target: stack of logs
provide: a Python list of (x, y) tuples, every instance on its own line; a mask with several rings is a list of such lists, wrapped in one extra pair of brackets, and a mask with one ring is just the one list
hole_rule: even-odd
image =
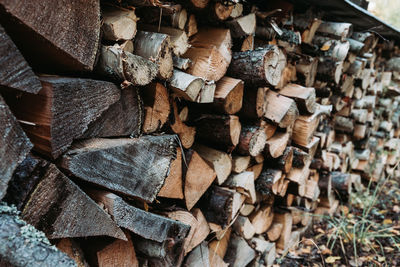
[[(0, 198), (19, 209), (24, 220), (45, 233), (52, 243), (82, 266), (272, 266), (276, 256), (294, 248), (317, 214), (333, 214), (341, 201), (345, 202), (352, 190), (363, 190), (363, 182), (375, 182), (388, 175), (399, 176), (396, 167), (400, 154), (400, 91), (397, 85), (400, 75), (386, 66), (386, 61), (397, 52), (392, 43), (381, 41), (371, 32), (356, 32), (350, 23), (323, 21), (323, 13), (311, 8), (305, 13), (297, 13), (292, 4), (284, 1), (270, 1), (261, 8), (237, 1), (198, 0), (169, 2), (155, 0), (89, 1), (0, 1)], [(0, 249), (0, 262), (22, 267), (18, 258), (13, 239), (6, 239)], [(13, 221), (15, 229), (26, 227)], [(0, 226), (9, 217), (1, 215)], [(37, 263), (44, 260), (32, 257)]]

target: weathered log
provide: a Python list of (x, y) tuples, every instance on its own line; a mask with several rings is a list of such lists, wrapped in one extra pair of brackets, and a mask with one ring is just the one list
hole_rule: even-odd
[(273, 242), (266, 241), (260, 237), (261, 238), (257, 238), (255, 237), (250, 240), (250, 244), (260, 255), (253, 262), (254, 265), (251, 266), (258, 266), (262, 265), (267, 266), (272, 266), (274, 263), (277, 256), (276, 253), (275, 243)]
[(348, 197), (351, 192), (352, 185), (351, 181), (351, 177), (350, 174), (346, 173), (336, 172), (331, 172), (331, 177), (332, 189), (344, 200)]
[(282, 128), (286, 128), (292, 126), (297, 118), (299, 114), (295, 101), (276, 92), (269, 90), (267, 93), (266, 100), (267, 104), (266, 111), (264, 116), (269, 120), (276, 124)]
[(212, 165), (217, 176), (217, 183), (220, 185), (226, 180), (231, 172), (233, 163), (231, 157), (227, 153), (199, 144), (194, 144), (193, 148), (205, 161)]
[(55, 165), (50, 164), (44, 174), (42, 179), (32, 193), (23, 209), (22, 214), (23, 219), (44, 232), (50, 238), (82, 237), (103, 235), (126, 240), (126, 236), (101, 208), (94, 203), (80, 188), (59, 171)]
[(204, 80), (200, 78), (181, 71), (180, 71), (176, 69), (173, 71), (173, 75), (171, 79), (169, 84), (172, 89), (176, 95), (182, 97), (187, 100), (194, 102), (195, 102), (200, 92), (200, 91), (204, 86)]
[(293, 158), (293, 154), (294, 148), (290, 146), (289, 146), (285, 148), (282, 155), (274, 160), (268, 161), (268, 163), (267, 163), (270, 167), (274, 167), (279, 169), (283, 171), (283, 173), (289, 173), (292, 167)]
[(130, 40), (134, 38), (136, 34), (136, 23), (138, 19), (135, 14), (134, 10), (125, 9), (121, 8), (105, 8), (102, 10), (102, 14), (103, 20), (102, 27), (103, 39), (111, 41)]
[(210, 261), (211, 256), (209, 255), (211, 254), (207, 245), (206, 242), (203, 242), (199, 245), (193, 250), (190, 253), (185, 259), (185, 260), (182, 266), (187, 267), (209, 267), (213, 266)]
[(342, 116), (335, 116), (334, 120), (335, 126), (335, 130), (339, 130), (348, 133), (352, 133), (354, 129), (354, 125), (353, 120)]
[[(164, 135), (162, 136), (144, 136), (139, 138), (129, 139), (91, 139), (76, 143), (73, 148), (66, 153), (61, 159), (60, 164), (65, 170), (81, 179), (109, 189), (116, 192), (151, 202), (155, 199), (163, 184), (168, 174), (172, 160), (176, 157), (176, 147), (175, 136), (171, 135)], [(148, 153), (141, 153), (146, 150)]]
[(317, 78), (318, 78), (325, 81), (333, 81), (337, 84), (339, 84), (342, 72), (343, 64), (343, 62), (337, 62), (329, 59), (325, 59), (322, 61), (320, 60), (318, 64), (317, 73)]
[(213, 103), (214, 99), (215, 92), (216, 88), (216, 83), (213, 81), (205, 81), (205, 83), (198, 96), (196, 100), (197, 103)]
[(35, 94), (39, 92), (42, 87), (38, 78), (33, 72), (31, 68), (26, 61), (16, 46), (11, 39), (7, 34), (2, 26), (0, 25), (0, 70), (0, 90), (3, 87), (15, 89), (17, 90)]
[(144, 58), (122, 50), (117, 44), (113, 46), (102, 46), (100, 52), (99, 61), (96, 66), (97, 70), (99, 73), (114, 79), (121, 81), (127, 81), (135, 85), (146, 85), (150, 83), (156, 76), (158, 72), (158, 66), (154, 63)]
[(295, 147), (293, 147), (293, 164), (292, 162), (293, 167), (300, 168), (307, 164), (308, 160), (309, 160), (309, 156), (307, 153), (300, 149)]
[(72, 259), (52, 246), (44, 233), (39, 231), (19, 218), (18, 212), (15, 208), (1, 204), (0, 207), (0, 223), (2, 227), (0, 229), (0, 266), (13, 266), (17, 267), (28, 266), (50, 266), (55, 264), (61, 267), (68, 267), (77, 266), (73, 259)]
[(339, 22), (329, 22), (323, 21), (319, 27), (318, 26), (317, 32), (331, 37), (336, 38), (342, 41), (345, 41), (352, 33), (352, 25), (351, 23)]
[(237, 116), (229, 115), (204, 115), (196, 119), (195, 124), (197, 132), (195, 137), (199, 138), (199, 141), (207, 144), (211, 144), (225, 151), (233, 151), (233, 150), (239, 142), (240, 135), (241, 129), (241, 125)]
[(237, 144), (236, 150), (239, 154), (244, 155), (256, 156), (260, 154), (264, 149), (267, 139), (264, 129), (261, 127), (249, 125), (243, 125), (242, 127), (238, 145)]
[(239, 111), (239, 116), (250, 120), (256, 120), (260, 118), (265, 114), (266, 104), (266, 96), (268, 89), (269, 88), (263, 87), (257, 87), (257, 89), (255, 88), (245, 88), (244, 90), (242, 108), (240, 112)]
[(227, 24), (231, 31), (232, 37), (237, 38), (246, 37), (246, 36), (254, 34), (256, 29), (256, 15), (253, 13), (251, 13), (245, 16), (239, 17), (227, 22)]
[(143, 100), (144, 104), (144, 120), (142, 128), (143, 132), (148, 134), (149, 133), (155, 132), (161, 129), (167, 121), (169, 117), (170, 112), (170, 108), (169, 95), (167, 89), (160, 83), (152, 83), (143, 88), (142, 93)]
[(210, 167), (207, 162), (202, 159), (196, 151), (192, 150), (187, 150), (185, 154), (186, 169), (184, 177), (185, 182), (184, 187), (185, 201), (187, 209), (191, 210), (204, 193), (205, 193), (216, 177), (216, 174), (213, 168)]
[(148, 256), (157, 258), (172, 265), (178, 264), (182, 261), (183, 255), (183, 247), (184, 241), (190, 229), (189, 225), (158, 215), (150, 213), (129, 205), (120, 197), (114, 194), (100, 191), (89, 190), (89, 194), (94, 198), (96, 202), (101, 203), (119, 226), (125, 228), (134, 233), (133, 240), (137, 250), (142, 253)]
[(311, 44), (312, 41), (317, 30), (322, 22), (322, 20), (320, 20), (316, 14), (313, 14), (313, 12), (310, 8), (306, 13), (301, 14), (297, 14), (293, 16), (293, 23), (295, 27), (301, 30), (302, 30), (302, 39), (303, 43)]
[(228, 248), (227, 253), (224, 258), (224, 262), (225, 260), (229, 265), (230, 266), (234, 267), (245, 266), (248, 264), (255, 258), (256, 254), (255, 252), (248, 244), (244, 239), (234, 234), (231, 237)]
[(138, 55), (155, 63), (158, 65), (158, 77), (162, 79), (169, 79), (173, 74), (173, 65), (171, 47), (171, 41), (169, 36), (165, 34), (143, 31), (138, 31), (135, 37), (134, 48), (134, 54)]
[(258, 192), (263, 195), (267, 197), (271, 196), (273, 193), (273, 187), (282, 177), (282, 172), (281, 170), (271, 169), (264, 169), (256, 181), (255, 187), (257, 191)]
[(328, 38), (328, 37), (317, 36), (313, 39), (313, 43), (317, 45), (320, 49), (317, 53), (327, 58), (331, 59), (335, 61), (344, 61), (346, 58), (348, 54), (350, 48), (350, 44), (348, 41), (344, 42), (339, 41)]
[(237, 52), (233, 53), (232, 63), (228, 71), (231, 76), (242, 79), (246, 83), (257, 85), (269, 85), (276, 86), (280, 81), (282, 72), (286, 65), (286, 57), (283, 51), (276, 46), (272, 45), (268, 45), (265, 47), (256, 49), (251, 51)]
[(105, 111), (120, 98), (121, 92), (117, 86), (108, 82), (87, 79), (69, 78), (50, 76), (40, 76), (43, 88), (37, 95), (29, 94), (24, 94), (18, 97), (13, 95), (9, 99), (10, 106), (17, 118), (24, 121), (29, 122), (22, 125), (27, 134), (35, 145), (34, 149), (39, 152), (49, 157), (56, 158), (65, 151), (71, 144), (74, 139), (81, 137), (88, 128), (89, 124), (97, 119)]
[(289, 248), (292, 229), (292, 218), (291, 213), (285, 213), (281, 214), (277, 213), (274, 216), (274, 222), (283, 224), (283, 229), (280, 237), (276, 243), (276, 247), (280, 250), (285, 250)]
[(318, 60), (317, 58), (301, 54), (299, 59), (297, 63), (296, 61), (296, 66), (297, 76), (300, 81), (303, 82), (306, 87), (312, 87), (314, 84), (317, 73), (318, 65)]
[(300, 112), (307, 113), (314, 113), (316, 109), (316, 98), (315, 89), (310, 87), (303, 87), (299, 85), (295, 84), (289, 84), (279, 91), (279, 94), (292, 98), (296, 101), (297, 106), (300, 111)]
[(77, 1), (66, 1), (60, 2), (48, 1), (37, 4), (33, 4), (29, 1), (17, 2), (11, 2), (5, 0), (0, 2), (1, 9), (0, 22), (19, 48), (24, 56), (35, 69), (51, 71), (57, 70), (66, 71), (89, 71), (93, 70), (99, 43), (100, 43), (100, 5), (99, 1), (93, 0), (84, 3)]
[(6, 193), (7, 189), (7, 185), (12, 176), (14, 171), (17, 167), (25, 158), (33, 146), (7, 105), (6, 104), (0, 95), (0, 137), (1, 135), (0, 142), (0, 199), (2, 199)]

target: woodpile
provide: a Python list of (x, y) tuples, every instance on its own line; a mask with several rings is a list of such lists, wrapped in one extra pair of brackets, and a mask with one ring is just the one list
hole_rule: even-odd
[[(272, 266), (276, 257), (294, 248), (317, 215), (334, 213), (340, 202), (346, 201), (353, 190), (363, 191), (363, 184), (376, 182), (388, 175), (400, 176), (396, 168), (400, 157), (400, 70), (393, 59), (399, 51), (369, 32), (357, 32), (350, 23), (327, 21), (312, 8), (305, 13), (296, 13), (292, 4), (282, 1), (272, 1), (271, 10), (263, 10), (247, 2), (235, 1), (199, 0), (169, 2), (151, 0), (101, 1), (48, 1), (38, 4), (0, 0), (0, 198), (19, 209), (24, 220), (46, 234), (52, 243), (82, 266), (258, 266)], [(0, 261), (13, 266), (24, 266), (24, 260), (9, 256), (12, 247), (25, 245), (21, 241), (2, 238), (6, 247), (0, 246)], [(11, 215), (4, 215), (0, 208), (0, 223), (9, 234), (24, 226)], [(70, 262), (51, 250), (47, 260)]]

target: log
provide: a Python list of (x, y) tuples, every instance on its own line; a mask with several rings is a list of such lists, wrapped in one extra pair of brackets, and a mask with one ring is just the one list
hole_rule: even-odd
[(75, 72), (84, 71), (92, 71), (95, 63), (98, 46), (100, 42), (100, 4), (98, 0), (93, 0), (84, 3), (77, 1), (68, 1), (60, 2), (48, 1), (37, 4), (33, 4), (29, 1), (17, 2), (11, 2), (3, 0), (0, 4), (0, 22), (10, 36), (21, 51), (24, 56), (34, 69), (45, 71), (71, 71)]
[(244, 52), (245, 51), (254, 50), (255, 40), (255, 39), (254, 35), (250, 35), (248, 36), (243, 40), (240, 51)]
[(173, 160), (171, 164), (169, 174), (165, 180), (165, 181), (157, 196), (160, 197), (172, 198), (177, 199), (184, 199), (183, 188), (182, 161), (182, 150), (178, 146), (177, 151), (176, 159)]
[(264, 116), (266, 107), (266, 95), (269, 88), (263, 87), (257, 87), (257, 89), (253, 88), (245, 88), (243, 96), (242, 107), (240, 113), (239, 111), (239, 116), (246, 119), (251, 120), (257, 120)]
[(352, 133), (354, 129), (354, 124), (352, 120), (348, 118), (340, 116), (335, 116), (334, 120), (335, 126), (335, 130), (339, 130), (344, 132), (347, 133)]
[(281, 156), (283, 154), (286, 147), (288, 143), (290, 138), (290, 134), (286, 132), (285, 133), (281, 132), (276, 132), (271, 138), (266, 141), (265, 149), (264, 150), (264, 154), (268, 157), (277, 158)]
[(295, 143), (299, 145), (305, 146), (311, 142), (320, 120), (319, 116), (315, 116), (317, 115), (315, 113), (314, 115), (308, 116), (303, 115), (299, 116), (294, 125), (293, 130), (292, 138)]
[(267, 141), (267, 137), (265, 132), (263, 128), (261, 127), (249, 125), (243, 125), (242, 127), (238, 145), (237, 144), (236, 150), (239, 154), (247, 156), (257, 156), (263, 151)]
[(304, 86), (308, 87), (312, 87), (314, 84), (317, 73), (318, 65), (318, 60), (317, 58), (305, 55), (302, 54), (298, 62), (296, 62), (296, 66), (297, 76), (300, 82), (303, 82)]
[[(126, 240), (126, 236), (103, 210), (98, 206), (75, 184), (59, 171), (55, 165), (50, 164), (43, 174), (43, 178), (38, 184), (23, 209), (22, 214), (22, 218), (32, 225), (45, 232), (48, 237), (52, 239), (59, 238), (84, 237), (104, 235), (124, 240)], [(83, 213), (88, 216), (82, 216)], [(92, 223), (94, 222), (102, 222), (100, 223)]]
[(176, 68), (183, 71), (187, 70), (191, 65), (191, 60), (187, 58), (184, 58), (173, 55), (173, 64), (174, 68)]
[(69, 267), (76, 266), (76, 262), (50, 244), (44, 233), (39, 231), (21, 219), (18, 215), (18, 211), (13, 207), (2, 204), (0, 207), (0, 223), (2, 226), (0, 229), (0, 265), (5, 266), (13, 266), (17, 267), (28, 266), (50, 266), (55, 264), (58, 266)]
[(134, 54), (140, 56), (153, 62), (158, 65), (158, 77), (161, 79), (168, 79), (172, 77), (173, 73), (173, 67), (172, 54), (170, 49), (171, 47), (171, 41), (169, 36), (165, 34), (143, 31), (138, 31), (135, 37), (134, 48)]
[(12, 177), (14, 171), (20, 163), (22, 163), (25, 158), (31, 150), (33, 146), (7, 105), (1, 96), (0, 97), (0, 142), (0, 200), (5, 196), (7, 189), (7, 185)]
[(104, 8), (102, 11), (103, 22), (101, 28), (103, 35), (102, 34), (103, 39), (110, 41), (131, 40), (135, 37), (136, 33), (136, 26), (138, 19), (135, 14), (134, 10), (125, 9), (121, 8)]
[(343, 64), (343, 62), (337, 62), (329, 59), (325, 59), (322, 61), (320, 60), (318, 64), (317, 74), (317, 78), (322, 80), (325, 81), (332, 81), (336, 83), (337, 84), (339, 84), (342, 72)]
[(267, 232), (268, 240), (274, 242), (278, 240), (281, 235), (283, 228), (283, 224), (278, 222), (274, 222), (276, 223), (273, 223)]
[(122, 82), (125, 81), (134, 85), (146, 85), (150, 83), (156, 76), (158, 72), (158, 66), (154, 63), (144, 58), (122, 50), (119, 46), (101, 46), (101, 52), (100, 50), (99, 60), (96, 66), (97, 70), (100, 74), (104, 75), (113, 79), (116, 79)]
[(351, 38), (360, 42), (364, 43), (365, 49), (367, 51), (368, 51), (373, 48), (376, 44), (376, 38), (373, 33), (365, 31), (366, 32), (354, 32), (352, 33)]
[(255, 212), (250, 215), (250, 220), (254, 228), (255, 233), (258, 234), (262, 234), (266, 232), (270, 227), (272, 223), (274, 215), (272, 208), (268, 206), (264, 206), (266, 207), (262, 207), (257, 211)]
[(142, 125), (144, 118), (143, 104), (137, 88), (129, 87), (121, 91), (121, 96), (119, 100), (110, 106), (107, 110), (103, 112), (99, 118), (89, 124), (88, 128), (80, 138), (105, 137), (135, 136), (141, 135)]
[(255, 203), (256, 199), (256, 195), (254, 181), (254, 173), (252, 172), (247, 171), (237, 174), (233, 174), (225, 181), (224, 186), (234, 189), (238, 192), (246, 196), (246, 202), (253, 204)]
[(249, 156), (233, 156), (232, 159), (232, 171), (235, 173), (240, 173), (245, 171), (249, 168), (251, 157)]
[(331, 172), (331, 176), (332, 188), (341, 198), (343, 200), (347, 199), (347, 197), (349, 197), (352, 188), (351, 175), (347, 173), (335, 172)]
[(210, 0), (190, 0), (190, 1), (194, 7), (198, 9), (202, 9), (206, 7), (208, 4)]
[(264, 196), (268, 197), (272, 195), (273, 193), (273, 186), (278, 183), (278, 182), (282, 177), (282, 172), (281, 170), (271, 169), (263, 169), (263, 170), (260, 175), (256, 181), (255, 187), (258, 193), (262, 194)]
[(293, 167), (298, 168), (300, 168), (304, 166), (308, 162), (310, 158), (308, 154), (302, 150), (298, 148), (294, 147), (293, 148), (293, 164), (292, 162)]
[(266, 47), (260, 48), (250, 51), (238, 52), (234, 52), (232, 58), (232, 63), (228, 71), (231, 76), (241, 79), (246, 83), (257, 85), (269, 85), (276, 86), (279, 82), (283, 71), (286, 65), (286, 57), (282, 50), (280, 50), (277, 46), (271, 45), (267, 45)]
[(211, 258), (217, 256), (221, 258), (225, 258), (224, 257), (228, 248), (229, 240), (231, 235), (232, 229), (231, 227), (227, 227), (226, 229), (219, 229), (220, 227), (221, 226), (217, 225), (215, 226), (219, 226), (218, 231), (216, 228), (215, 230), (216, 234), (214, 239), (209, 242), (209, 247), (211, 255)]
[(212, 109), (219, 113), (230, 114), (234, 114), (238, 112), (242, 108), (243, 92), (244, 85), (243, 81), (225, 76), (216, 83), (216, 87), (214, 97), (214, 101), (212, 105)]
[(122, 50), (130, 53), (133, 53), (134, 49), (134, 45), (132, 41), (133, 40), (127, 40), (125, 41), (124, 41), (120, 44), (119, 45)]
[(143, 88), (142, 93), (143, 100), (144, 104), (144, 120), (142, 128), (143, 133), (149, 134), (160, 130), (168, 120), (170, 112), (170, 104), (169, 95), (167, 89), (160, 83), (152, 83)]
[(185, 30), (187, 34), (188, 37), (190, 37), (194, 35), (198, 32), (197, 23), (196, 19), (194, 14), (191, 14), (189, 17), (187, 22), (185, 26)]
[(302, 34), (302, 42), (304, 43), (311, 44), (312, 41), (317, 30), (322, 22), (315, 14), (311, 14), (313, 13), (311, 9), (309, 9), (306, 13), (302, 14), (298, 14), (294, 15), (293, 19), (293, 23), (295, 27), (303, 31)]
[[(176, 147), (175, 136), (171, 135), (164, 135), (162, 136), (144, 136), (139, 138), (127, 139), (91, 139), (76, 143), (73, 148), (66, 153), (61, 159), (60, 166), (67, 171), (77, 177), (85, 181), (90, 182), (109, 189), (115, 192), (141, 199), (148, 202), (154, 201), (168, 175), (171, 163), (176, 156)], [(147, 153), (142, 153), (142, 151), (147, 151)]]
[(295, 101), (300, 112), (305, 113), (314, 113), (316, 110), (316, 98), (315, 89), (310, 87), (303, 87), (299, 85), (295, 84), (289, 84), (279, 91), (279, 94), (289, 97), (295, 100)]
[(169, 119), (170, 123), (170, 127), (174, 133), (178, 135), (180, 142), (180, 143), (183, 147), (187, 149), (191, 147), (195, 141), (195, 137), (196, 131), (195, 127), (191, 127), (182, 122), (179, 116), (176, 102), (171, 98), (170, 100), (173, 112), (170, 113)]
[(253, 12), (249, 14), (241, 17), (239, 17), (227, 22), (227, 24), (231, 31), (232, 37), (237, 38), (246, 37), (246, 36), (254, 34), (256, 29), (256, 16)]
[(244, 239), (248, 240), (252, 238), (255, 234), (255, 228), (247, 217), (239, 216), (238, 217), (234, 223), (233, 226), (233, 228), (237, 234), (241, 235)]
[(201, 208), (205, 207), (202, 210), (208, 222), (214, 223), (224, 227), (229, 225), (235, 217), (243, 203), (245, 199), (245, 196), (233, 190), (226, 188), (215, 186), (211, 186), (209, 190), (204, 194), (202, 203)]
[(29, 94), (24, 94), (20, 96), (11, 95), (9, 99), (10, 106), (18, 119), (28, 122), (22, 125), (27, 134), (35, 145), (34, 149), (39, 152), (54, 159), (67, 150), (74, 139), (81, 137), (88, 128), (89, 124), (99, 118), (103, 112), (120, 99), (121, 92), (114, 84), (107, 82), (87, 79), (73, 78), (68, 78), (53, 76), (40, 76), (43, 88), (37, 95)]
[(187, 267), (210, 267), (212, 266), (210, 260), (210, 252), (206, 242), (203, 242), (193, 250), (190, 253), (185, 259), (185, 260), (182, 266)]
[(204, 193), (205, 193), (216, 177), (215, 171), (209, 166), (207, 162), (202, 159), (197, 152), (193, 150), (190, 150), (185, 153), (186, 170), (184, 176), (185, 183), (184, 186), (185, 203), (188, 210), (191, 210)]
[(173, 75), (170, 81), (169, 85), (173, 91), (176, 95), (190, 101), (195, 102), (201, 90), (204, 86), (204, 80), (200, 78), (181, 71), (176, 69), (173, 71)]
[(331, 39), (327, 37), (319, 36), (315, 36), (312, 42), (320, 48), (318, 52), (318, 54), (322, 55), (323, 57), (331, 59), (335, 61), (344, 61), (346, 58), (348, 54), (350, 47), (350, 43), (347, 41), (343, 42), (336, 40)]
[(102, 204), (118, 225), (134, 233), (133, 241), (136, 246), (137, 251), (150, 257), (154, 257), (167, 263), (173, 265), (178, 264), (182, 261), (183, 255), (183, 247), (185, 238), (189, 232), (190, 226), (178, 221), (144, 211), (128, 204), (120, 197), (114, 194), (103, 191), (93, 190), (87, 191), (95, 201)]
[(241, 125), (237, 116), (229, 115), (204, 115), (196, 119), (195, 124), (197, 132), (195, 137), (201, 142), (215, 146), (215, 148), (219, 148), (224, 151), (228, 151), (231, 152), (236, 146), (239, 142), (240, 135), (241, 129)]
[(273, 166), (279, 169), (282, 170), (283, 173), (289, 173), (292, 167), (293, 158), (293, 154), (294, 148), (290, 146), (289, 146), (285, 148), (282, 155), (275, 160), (272, 161), (270, 165), (275, 165)]
[(292, 218), (291, 213), (285, 213), (281, 214), (277, 213), (274, 216), (274, 223), (282, 223), (283, 225), (283, 229), (280, 237), (276, 243), (276, 247), (280, 250), (284, 250), (289, 249), (291, 233), (292, 231)]
[(15, 44), (7, 34), (2, 26), (0, 25), (0, 70), (0, 90), (4, 87), (35, 94), (39, 92), (42, 88), (41, 84), (38, 78), (34, 73)]
[(220, 185), (227, 179), (233, 167), (233, 163), (231, 157), (227, 153), (199, 144), (194, 144), (193, 149), (210, 165), (212, 165), (217, 176), (216, 182)]
[(244, 239), (234, 234), (231, 237), (227, 253), (224, 258), (224, 261), (233, 267), (245, 266), (248, 264), (255, 258), (256, 254), (255, 252), (248, 244)]
[(216, 83), (213, 81), (205, 81), (205, 84), (203, 88), (201, 89), (199, 94), (196, 100), (197, 103), (213, 103), (214, 99), (215, 92), (216, 88)]
[(265, 118), (266, 118), (279, 126), (279, 127), (284, 128), (291, 127), (294, 123), (299, 114), (295, 101), (287, 97), (281, 95), (271, 90), (267, 92), (266, 100), (267, 102), (266, 106)]
[(114, 266), (128, 266), (137, 267), (139, 266), (139, 262), (136, 256), (135, 250), (131, 238), (128, 238), (128, 241), (120, 240), (116, 240), (109, 244), (101, 250), (97, 252), (97, 259), (99, 267)]
[(317, 32), (331, 37), (339, 39), (341, 41), (345, 41), (352, 33), (352, 25), (351, 23), (337, 22), (329, 22), (323, 21), (319, 27), (318, 26)]
[[(89, 265), (86, 260), (84, 254), (83, 250), (81, 248), (80, 244), (73, 239), (71, 238), (63, 238), (56, 242), (55, 246), (62, 252), (66, 254), (72, 259), (73, 259), (78, 266), (85, 267), (89, 267)], [(116, 242), (120, 241), (122, 242), (126, 242), (122, 240), (118, 240)]]
[(252, 238), (250, 242), (252, 246), (253, 245), (255, 250), (260, 254), (256, 260), (256, 261), (259, 260), (252, 266), (261, 266), (256, 264), (262, 264), (265, 266), (272, 266), (274, 263), (277, 256), (276, 253), (275, 243), (266, 241), (260, 237), (261, 238)]

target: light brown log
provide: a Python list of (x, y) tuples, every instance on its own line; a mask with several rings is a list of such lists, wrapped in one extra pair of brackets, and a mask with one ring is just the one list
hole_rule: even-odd
[(131, 239), (128, 234), (128, 241), (120, 240), (116, 240), (112, 242), (102, 249), (97, 252), (97, 261), (99, 267), (118, 266), (128, 266), (137, 267), (139, 266), (139, 262), (136, 256), (135, 250)]
[[(86, 261), (84, 254), (79, 243), (74, 240), (75, 239), (69, 238), (63, 238), (59, 240), (58, 241), (55, 245), (59, 250), (66, 254), (72, 259), (74, 260), (76, 264), (80, 267), (89, 267), (89, 265)], [(118, 240), (116, 242), (120, 241), (124, 242), (126, 241)], [(128, 235), (127, 238), (129, 238)]]
[(294, 125), (292, 137), (295, 143), (300, 145), (305, 146), (309, 143), (310, 143), (317, 128), (319, 123), (319, 116), (315, 116), (315, 113), (314, 115), (308, 116), (303, 115), (299, 116)]
[(248, 202), (254, 204), (256, 200), (256, 195), (254, 181), (254, 173), (252, 172), (247, 171), (237, 174), (233, 174), (224, 182), (224, 186), (234, 189), (238, 192), (246, 196)]
[(250, 156), (233, 156), (232, 159), (232, 171), (236, 173), (240, 173), (246, 170), (249, 166), (251, 158)]
[(280, 250), (285, 250), (289, 248), (290, 239), (292, 230), (292, 218), (291, 213), (287, 213), (279, 214), (278, 213), (274, 215), (274, 222), (283, 224), (283, 227), (282, 232), (280, 237), (276, 243), (277, 248)]
[(250, 35), (248, 36), (243, 40), (242, 45), (240, 51), (244, 52), (245, 51), (254, 50), (255, 43), (255, 39), (254, 35)]
[(281, 49), (274, 45), (268, 45), (265, 47), (256, 49), (251, 51), (239, 52), (233, 52), (232, 63), (228, 72), (232, 77), (240, 78), (246, 83), (258, 85), (269, 85), (276, 86), (279, 82), (283, 71), (286, 65), (286, 56)]
[(268, 207), (262, 207), (257, 211), (251, 215), (249, 217), (251, 222), (254, 227), (255, 233), (258, 234), (262, 234), (266, 232), (269, 228), (271, 225), (273, 220), (274, 214), (271, 208), (271, 207), (266, 206)]
[(239, 216), (238, 217), (233, 225), (233, 228), (237, 234), (241, 235), (244, 239), (248, 240), (252, 238), (255, 234), (255, 228), (247, 217)]
[(216, 88), (214, 97), (213, 108), (223, 113), (228, 114), (235, 114), (242, 108), (243, 92), (244, 85), (243, 81), (225, 76), (216, 83)]
[(177, 105), (174, 99), (171, 98), (170, 100), (172, 108), (172, 112), (170, 115), (170, 127), (175, 134), (177, 134), (180, 140), (180, 144), (186, 149), (190, 148), (193, 144), (195, 140), (195, 137), (196, 131), (195, 127), (191, 127), (182, 122), (179, 116)]
[(219, 256), (220, 258), (224, 258), (225, 255), (228, 247), (229, 241), (231, 235), (232, 229), (233, 228), (229, 227), (228, 228), (220, 230), (221, 234), (220, 235), (216, 234), (216, 238), (213, 240), (211, 240), (209, 244), (209, 248), (211, 253), (211, 258), (215, 255)]
[(289, 133), (285, 132), (286, 133), (280, 132), (276, 132), (271, 138), (266, 141), (265, 149), (264, 150), (264, 154), (273, 158), (277, 158), (281, 156), (283, 154), (286, 147), (289, 141), (290, 137)]
[(97, 70), (99, 73), (114, 79), (118, 79), (120, 81), (127, 81), (135, 85), (146, 85), (150, 83), (157, 75), (158, 69), (157, 65), (143, 57), (132, 54), (128, 52), (124, 51), (117, 45), (113, 46), (101, 46), (99, 61), (96, 66)]
[(145, 112), (143, 125), (142, 128), (143, 132), (147, 134), (155, 132), (161, 129), (167, 121), (170, 113), (170, 105), (168, 92), (166, 88), (160, 83), (152, 83), (143, 88), (142, 93), (144, 105), (144, 112)]
[(293, 22), (296, 27), (297, 28), (302, 30), (302, 40), (304, 43), (311, 44), (312, 41), (317, 30), (322, 22), (315, 14), (311, 14), (313, 13), (311, 9), (305, 13), (301, 14), (295, 14)]
[(130, 40), (134, 38), (136, 34), (136, 24), (138, 20), (135, 14), (134, 10), (125, 9), (121, 8), (108, 8), (103, 8), (102, 12), (103, 22), (102, 27), (103, 39), (111, 41)]
[(294, 148), (290, 146), (286, 147), (282, 155), (275, 160), (271, 162), (273, 166), (283, 171), (283, 173), (289, 173), (292, 167), (293, 155), (293, 150)]
[(198, 32), (197, 23), (194, 13), (193, 15), (192, 13), (189, 17), (187, 22), (185, 26), (185, 30), (188, 36), (189, 37), (190, 37), (194, 35)]
[(173, 74), (173, 65), (171, 47), (171, 40), (169, 36), (165, 34), (143, 31), (138, 31), (135, 37), (135, 41), (134, 54), (135, 54), (151, 61), (157, 64), (158, 68), (158, 77), (162, 79), (169, 79)]
[(277, 222), (273, 222), (271, 226), (267, 232), (268, 240), (272, 241), (273, 242), (277, 241), (281, 235), (283, 228), (283, 223)]
[(246, 36), (254, 34), (256, 29), (256, 15), (253, 13), (248, 14), (248, 15), (236, 18), (231, 21), (227, 22), (232, 34), (232, 37), (237, 38), (246, 37)]
[(279, 127), (284, 128), (292, 126), (297, 118), (299, 114), (295, 101), (287, 97), (281, 95), (271, 90), (268, 90), (266, 98), (267, 104), (266, 111), (264, 116), (269, 120), (278, 125)]
[(305, 87), (295, 84), (289, 84), (279, 91), (279, 94), (289, 97), (295, 100), (298, 108), (300, 112), (307, 113), (314, 113), (316, 109), (316, 98), (315, 89), (311, 87)]
[(176, 157), (177, 158), (172, 161), (170, 169), (169, 174), (166, 178), (164, 183), (157, 196), (160, 197), (172, 198), (177, 199), (183, 199), (184, 197), (183, 193), (182, 160), (182, 152), (181, 148), (177, 148), (177, 153)]
[(259, 177), (263, 169), (263, 164), (264, 166), (263, 162), (259, 162), (261, 163), (258, 163), (252, 166), (247, 168), (246, 171), (250, 171), (254, 173), (255, 180)]

